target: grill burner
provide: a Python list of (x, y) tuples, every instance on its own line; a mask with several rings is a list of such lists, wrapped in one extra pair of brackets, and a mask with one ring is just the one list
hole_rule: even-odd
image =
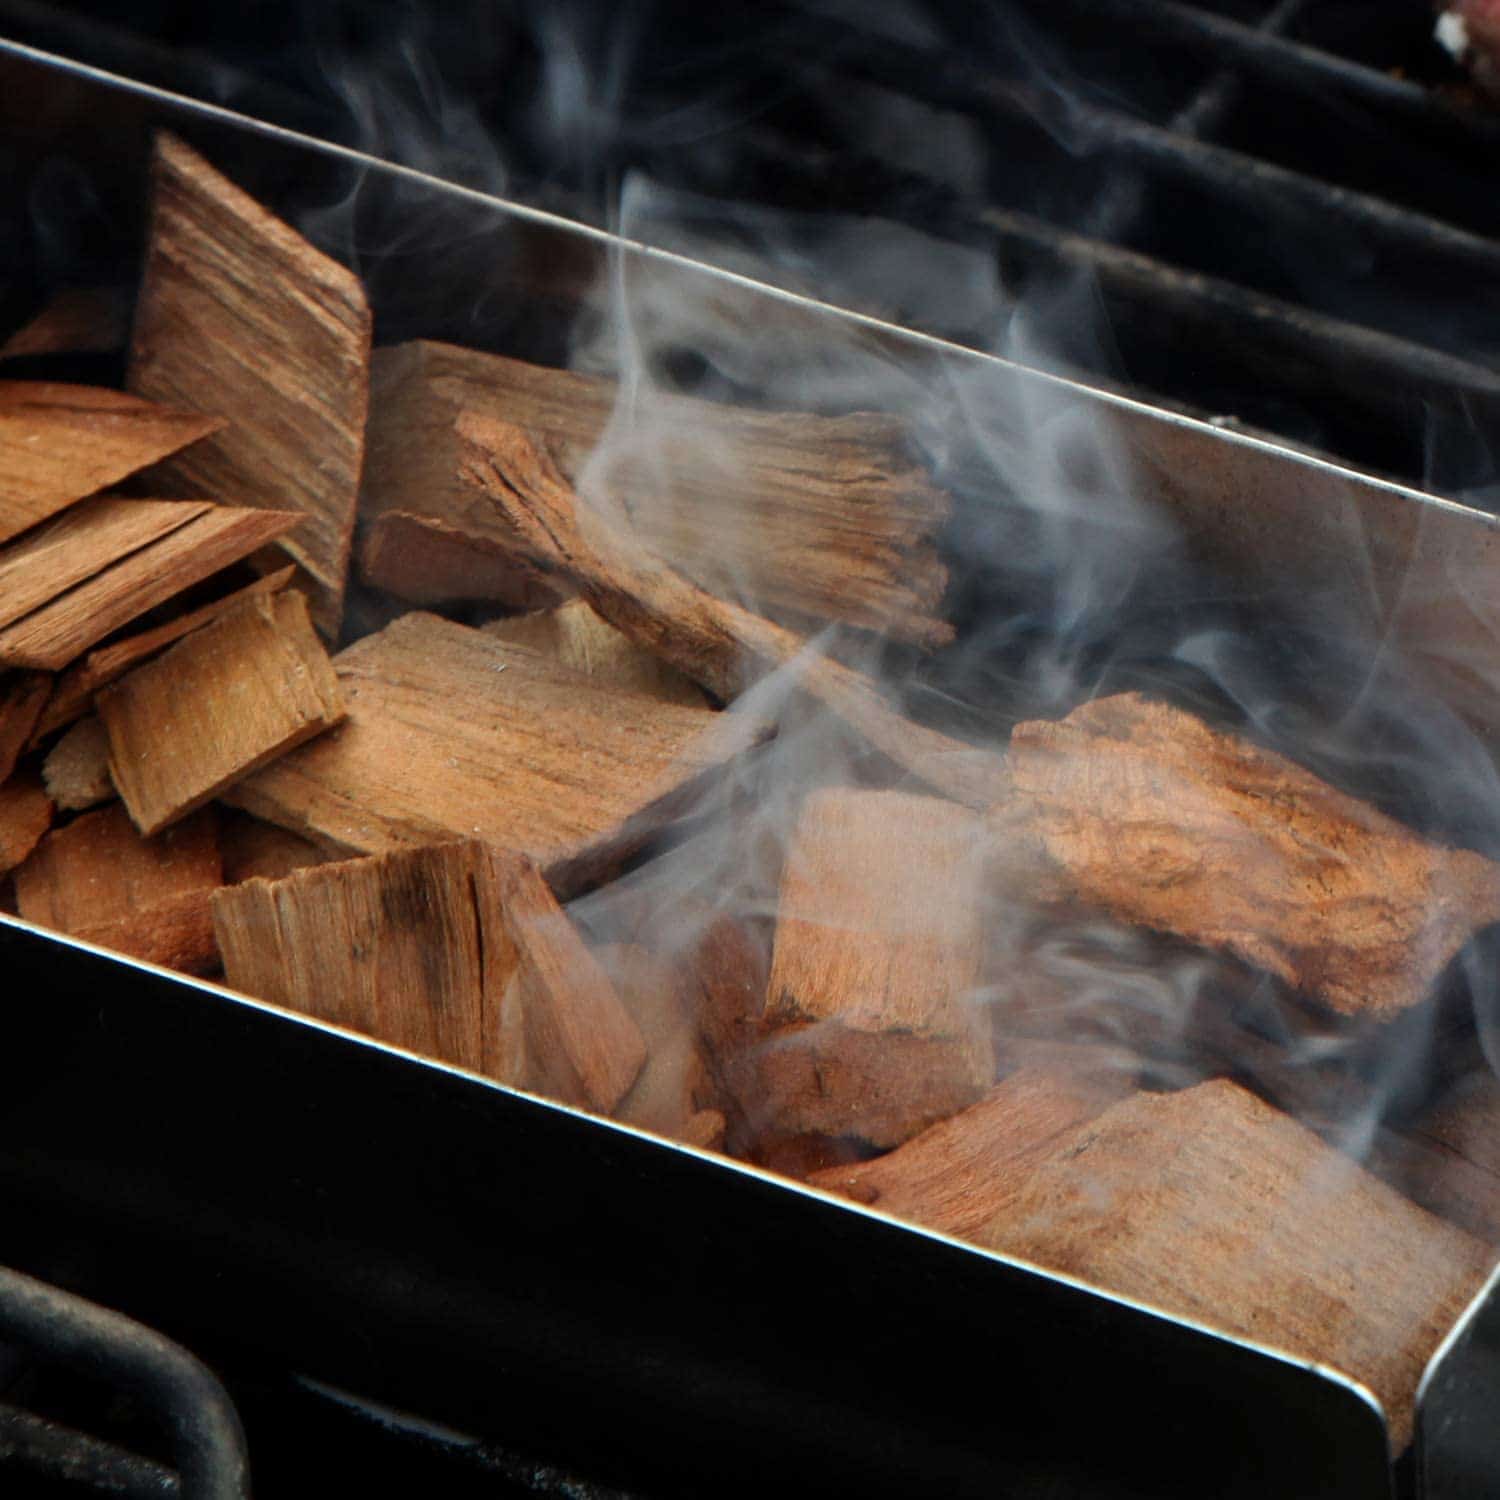
[[(1029, 78), (997, 78), (964, 62), (952, 40), (962, 18), (936, 15), (925, 55), (838, 20), (785, 8), (773, 16), (783, 44), (762, 56), (763, 72), (743, 87), (756, 98), (752, 123), (718, 153), (658, 146), (627, 128), (586, 173), (539, 130), (534, 117), (506, 112), (524, 89), (475, 87), (502, 138), (517, 142), (510, 190), (601, 224), (610, 216), (604, 187), (635, 168), (697, 200), (699, 217), (718, 234), (726, 217), (714, 198), (749, 198), (795, 215), (832, 208), (852, 216), (876, 215), (995, 259), (1009, 288), (1065, 286), (1075, 294), (1080, 271), (1110, 320), (1113, 349), (1082, 340), (1056, 351), (1063, 366), (1197, 411), (1228, 412), (1247, 424), (1478, 500), (1489, 470), (1465, 448), (1451, 473), (1432, 475), (1426, 452), (1432, 432), (1488, 425), (1497, 376), (1476, 350), (1493, 341), (1479, 317), (1500, 256), (1488, 241), (1479, 167), (1497, 134), (1488, 118), (1471, 117), (1371, 68), (1392, 61), (1369, 50), (1348, 61), (1308, 44), (1345, 45), (1330, 27), (1330, 6), (1235, 6), (1231, 17), (1187, 6), (1071, 1), (1012, 8), (1032, 37), (1077, 69), (1078, 103), (1063, 111)], [(214, 88), (181, 53), (152, 52), (38, 7), (0, 0), (0, 29), (132, 73), (223, 97), (223, 73)], [(339, 1311), (423, 1301), (451, 1346), (465, 1318), (499, 1331), (512, 1307), (444, 1296), (441, 1263), (431, 1292), (412, 1294), (413, 1256), (369, 1272), (350, 1233), (349, 1260), (365, 1277)], [(992, 161), (981, 180), (892, 155), (864, 127), (892, 115), (920, 123), (955, 116), (979, 132)], [(135, 1182), (138, 1200), (100, 1175), (80, 1183), (82, 1200), (137, 1214), (137, 1231), (117, 1278), (147, 1310), (161, 1315), (142, 1203), (169, 1218), (183, 1183)], [(1338, 262), (1321, 278), (1292, 276), (1274, 253), (1254, 254), (1259, 209), (1269, 200), (1291, 205), (1304, 219), (1308, 240), (1370, 259), (1362, 279)], [(316, 95), (288, 87), (308, 80), (276, 75), (294, 62), (257, 61), (263, 78), (232, 85), (230, 102), (261, 115), (336, 133), (340, 123)], [(185, 1179), (212, 1200), (197, 1233), (214, 1235), (214, 1205), (256, 1197), (256, 1180), (271, 1202), (271, 1161), (285, 1168), (305, 1161), (306, 1144), (290, 1128), (282, 1139), (252, 1143), (267, 1156), (236, 1160), (241, 1183), (233, 1192), (213, 1186), (215, 1162), (197, 1158)], [(317, 1129), (320, 1107), (363, 1119), (385, 1092), (353, 1082), (325, 1083), (323, 1037), (310, 1049), (322, 1059), (287, 1096), (309, 1130)], [(133, 1108), (129, 1092), (111, 1092), (104, 1071), (118, 1065), (113, 1055), (80, 1062), (80, 1072), (100, 1069), (96, 1116), (56, 1135), (39, 1158), (66, 1174), (93, 1150), (87, 1130)], [(371, 1419), (304, 1385), (293, 1400), (280, 1386), (259, 1409), (292, 1426), (304, 1418), (320, 1443), (341, 1424), (370, 1431)], [(1102, 1493), (1095, 1474), (1074, 1484), (1046, 1479), (1048, 1461), (1013, 1453), (1001, 1485), (1011, 1493)], [(152, 1134), (169, 1139), (177, 1106), (165, 1103), (182, 1084), (160, 1063), (148, 1076), (163, 1100), (132, 1124), (134, 1155), (148, 1157)], [(1381, 175), (1415, 141), (1436, 144), (1460, 181), (1463, 161), (1472, 165), (1473, 197), (1417, 170)], [(395, 1141), (391, 1158), (416, 1179), (393, 1193), (394, 1218), (419, 1217), (427, 1206), (417, 1175), (446, 1139), (435, 1128), (428, 1152)], [(824, 258), (810, 230), (811, 279), (840, 301), (872, 303), (844, 267)], [(538, 25), (536, 14), (518, 7), (491, 37), (495, 50), (524, 65)], [(1144, 54), (1092, 42), (1124, 27), (1161, 63), (1138, 78), (1102, 71)], [(136, 996), (158, 1018), (137, 1022), (140, 1057), (170, 1054), (152, 1030), (188, 1002)], [(328, 1326), (311, 1340), (345, 1383), (357, 1385), (360, 1371), (339, 1343), (350, 1331)], [(301, 1227), (350, 1222), (309, 1188), (291, 1212)], [(927, 318), (934, 330), (983, 348), (994, 344), (993, 326), (940, 319), (941, 308)], [(426, 1411), (420, 1379), (382, 1373), (372, 1380), (396, 1403)], [(472, 1364), (451, 1374), (436, 1408), (453, 1412), (464, 1377), (494, 1373), (477, 1359), (473, 1334), (461, 1352)], [(181, 1325), (215, 1322), (211, 1276), (187, 1291)], [(1126, 1363), (1138, 1379), (1179, 1356), (1166, 1334)], [(62, 987), (83, 1026), (92, 985), (85, 963)], [(1187, 1391), (1178, 1390), (1166, 1440), (1187, 1442), (1193, 1407)], [(309, 1256), (316, 1240), (275, 1239), (271, 1223), (258, 1250)], [(1121, 1473), (1115, 1493), (1163, 1494), (1151, 1475)], [(389, 1188), (367, 1163), (347, 1189), (350, 1199)], [(32, 1189), (48, 1223), (59, 1211), (42, 1172), (33, 1168)], [(542, 1422), (545, 1451), (565, 1452), (564, 1421)], [(34, 982), (51, 984), (62, 971), (51, 954), (32, 961)], [(905, 322), (922, 321), (922, 309), (896, 301), (872, 306)], [(501, 1121), (469, 1119), (456, 1094), (449, 1100), (464, 1129), (496, 1129)], [(331, 1148), (320, 1161), (324, 1176), (350, 1172), (352, 1164)], [(1333, 1473), (1332, 1438), (1309, 1461), (1309, 1472)], [(239, 1084), (238, 1105), (248, 1113), (257, 1099), (252, 1069)], [(442, 1229), (462, 1262), (464, 1214)], [(1366, 128), (1400, 150), (1352, 147)], [(474, 80), (475, 64), (453, 54), (450, 78)], [(615, 1350), (600, 1364), (617, 1378), (633, 1366)], [(956, 1414), (954, 1426), (974, 1428), (985, 1419), (976, 1406)], [(738, 247), (754, 255), (762, 239), (752, 219)], [(256, 1403), (235, 1389), (255, 1443)], [(1080, 1407), (1093, 1413), (1109, 1398), (1107, 1380)], [(1257, 117), (1275, 117), (1276, 131), (1253, 143)], [(238, 1246), (232, 1256), (242, 1277), (257, 1257)], [(1092, 154), (1077, 158), (1058, 139), (1092, 142)], [(787, 280), (786, 265), (758, 262), (765, 278)], [(919, 1335), (903, 1329), (907, 1358), (920, 1358)], [(1299, 159), (1298, 135), (1318, 148), (1318, 161)], [(454, 1475), (464, 1466), (452, 1444), (440, 1445)], [(174, 1210), (189, 1218), (203, 1203), (178, 1197)], [(52, 1247), (39, 1231), (34, 1256), (44, 1262)], [(259, 1311), (275, 1305), (274, 1291), (261, 1284)], [(224, 42), (210, 33), (195, 39), (209, 53)], [(933, 1282), (953, 1269), (934, 1260), (927, 1268)], [(1325, 172), (1347, 190), (1333, 195), (1317, 174)], [(683, 45), (691, 56), (690, 17), (682, 17)], [(268, 1041), (261, 1061), (271, 1068), (279, 1055)], [(582, 1483), (553, 1470), (558, 1489)], [(422, 1442), (390, 1439), (405, 1454)], [(616, 1432), (617, 1449), (629, 1453), (630, 1437)], [(7, 1161), (10, 1185), (26, 1174)], [(630, 1468), (612, 1453), (610, 1473)], [(1038, 193), (1061, 180), (1066, 192)], [(1362, 294), (1338, 300), (1356, 282)], [(1340, 1432), (1337, 1413), (1325, 1430)], [(1365, 176), (1370, 159), (1383, 169)]]

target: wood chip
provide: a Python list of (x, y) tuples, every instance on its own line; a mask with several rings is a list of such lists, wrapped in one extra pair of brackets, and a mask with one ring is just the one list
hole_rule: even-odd
[(331, 858), (325, 850), (298, 835), (233, 809), (222, 809), (219, 838), (225, 884), (237, 884), (253, 878), (279, 880), (297, 870), (327, 863)]
[(978, 1100), (994, 1081), (996, 1066), (988, 1015), (975, 1001), (983, 949), (979, 817), (957, 804), (892, 792), (832, 790), (812, 794), (800, 814), (782, 876), (759, 1071), (773, 1129), (789, 1134), (854, 1135), (884, 1147), (897, 1144)]
[(33, 745), (59, 728), (65, 727), (90, 710), (96, 692), (134, 667), (251, 596), (273, 594), (288, 584), (295, 570), (289, 565), (163, 624), (95, 649), (60, 675), (33, 732)]
[(156, 838), (143, 839), (119, 804), (85, 814), (47, 837), (15, 875), (18, 906), (24, 919), (145, 960), (190, 973), (210, 973), (219, 965), (210, 907), (211, 892), (222, 882), (212, 809), (206, 810)]
[(574, 600), (557, 608), (496, 620), (480, 627), (499, 640), (519, 643), (552, 656), (566, 666), (602, 684), (689, 706), (704, 706), (705, 694), (695, 683), (601, 619), (584, 600)]
[[(951, 628), (937, 616), (947, 577), (933, 540), (949, 514), (950, 502), (907, 452), (908, 432), (901, 419), (879, 414), (827, 417), (739, 408), (681, 396), (634, 392), (628, 424), (611, 427), (606, 479), (621, 500), (633, 529), (675, 566), (710, 591), (798, 621), (835, 620), (880, 631), (894, 638), (934, 646), (951, 638)], [(465, 409), (534, 429), (556, 445), (565, 474), (574, 479), (602, 437), (621, 398), (614, 382), (432, 342), (417, 342), (375, 352), (372, 374), (371, 429), (364, 490), (371, 510), (419, 511), (514, 546), (502, 519), (475, 509), (473, 496), (456, 484), (455, 418)]]
[(13, 870), (29, 857), (51, 825), (55, 808), (38, 775), (23, 773), (10, 778), (0, 789), (0, 876)]
[(1071, 896), (1123, 919), (1230, 952), (1341, 1012), (1389, 1016), (1422, 1000), (1443, 968), (1477, 928), (1500, 919), (1500, 868), (1474, 852), (1439, 847), (1277, 754), (1213, 729), (1190, 714), (1131, 694), (1094, 701), (1059, 722), (1028, 722), (1015, 728), (1009, 760), (1015, 794), (995, 812), (999, 842), (1020, 841), (1058, 871)]
[(467, 840), (304, 869), (276, 882), (254, 879), (219, 891), (213, 902), (228, 983), (247, 992), (459, 1066), (485, 1071), (507, 1083), (598, 1109), (612, 1108), (630, 1085), (645, 1055), (639, 1034), (534, 870)]
[(887, 758), (925, 784), (974, 808), (988, 808), (1009, 785), (1000, 758), (917, 724), (894, 711), (869, 678), (817, 652), (792, 631), (709, 594), (670, 568), (636, 539), (618, 502), (598, 491), (585, 509), (542, 446), (521, 428), (465, 412), (457, 421), (463, 477), (486, 495), (505, 525), (521, 535), (529, 557), (571, 582), (602, 618), (723, 700), (732, 700), (749, 682), (775, 668), (791, 667), (791, 680), (851, 726)]
[(43, 763), (42, 774), (47, 791), (60, 811), (79, 811), (115, 798), (117, 793), (109, 771), (108, 737), (98, 716), (89, 715), (74, 725), (54, 746)]
[(367, 528), (360, 549), (360, 572), (364, 581), (409, 603), (419, 605), (438, 605), (485, 600), (523, 611), (544, 608), (558, 601), (559, 588), (521, 555), (517, 545), (501, 546), (486, 536), (470, 532), (445, 520), (390, 510), (380, 516)]
[(337, 637), (362, 459), (368, 388), (370, 312), (359, 280), (234, 186), (176, 137), (163, 133), (157, 137), (151, 234), (132, 344), (129, 379), (131, 389), (157, 399), (233, 413), (233, 425), (152, 474), (153, 488), (167, 495), (207, 495), (229, 504), (294, 509), (306, 514), (306, 523), (280, 545), (307, 575), (319, 631)]
[(14, 771), (19, 758), (35, 731), (45, 707), (52, 694), (54, 681), (50, 674), (38, 672), (16, 672), (0, 675), (0, 785), (4, 784)]
[(693, 798), (701, 779), (761, 738), (765, 727), (747, 715), (681, 707), (599, 686), (538, 653), (431, 615), (413, 612), (348, 648), (334, 660), (350, 711), (346, 724), (241, 782), (225, 795), (232, 804), (342, 852), (374, 852), (445, 838), (474, 836), (537, 861), (554, 890), (566, 894), (607, 871)]
[(154, 501), (99, 497), (77, 504), (52, 521), (0, 549), (0, 627), (11, 624), (131, 554), (172, 533), (211, 509), (207, 501)]
[(331, 664), (311, 624), (306, 597), (292, 589), (274, 597), (252, 596), (97, 695), (97, 710), (108, 736), (110, 773), (137, 827), (147, 836), (178, 820), (247, 775), (334, 725), (344, 716), (343, 697)]
[(79, 287), (60, 292), (33, 318), (0, 344), (0, 360), (61, 354), (108, 353), (124, 347), (129, 334), (129, 306), (125, 294), (110, 287)]
[(121, 392), (49, 382), (0, 381), (0, 542), (7, 541), (58, 512), (221, 428), (222, 420), (191, 411), (170, 409)]
[(289, 531), (301, 518), (295, 513), (213, 506), (196, 519), (138, 551), (0, 631), (0, 664), (61, 670), (92, 645), (169, 598)]

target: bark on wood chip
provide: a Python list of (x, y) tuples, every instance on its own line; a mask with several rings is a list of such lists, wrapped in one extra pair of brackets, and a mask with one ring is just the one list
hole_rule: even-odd
[(360, 550), (360, 573), (365, 582), (413, 605), (436, 605), (485, 600), (523, 611), (545, 608), (559, 601), (559, 588), (523, 556), (515, 539), (503, 547), (489, 537), (467, 531), (444, 519), (390, 510), (377, 518), (365, 533)]
[(534, 869), (511, 856), (495, 856), (477, 840), (421, 847), (301, 870), (277, 882), (255, 879), (219, 891), (213, 902), (228, 983), (244, 991), (509, 1083), (599, 1110), (611, 1109), (629, 1087), (645, 1055), (640, 1036)]
[(287, 532), (302, 519), (296, 513), (214, 506), (192, 521), (120, 561), (0, 631), (0, 664), (60, 670), (91, 646), (169, 598)]
[(602, 684), (689, 706), (705, 706), (706, 700), (701, 687), (603, 620), (584, 600), (579, 599), (553, 609), (492, 621), (480, 628), (497, 639), (518, 643), (555, 657), (566, 666)]
[(89, 715), (76, 723), (54, 746), (43, 763), (42, 774), (47, 791), (60, 811), (79, 811), (116, 798), (117, 792), (110, 775), (108, 737), (101, 721), (94, 715)]
[(906, 719), (891, 708), (869, 678), (818, 653), (796, 633), (708, 593), (672, 569), (634, 537), (618, 503), (601, 491), (585, 508), (545, 451), (527, 432), (511, 424), (465, 413), (458, 420), (463, 476), (486, 496), (504, 523), (521, 534), (530, 557), (571, 581), (602, 618), (723, 700), (731, 700), (748, 682), (774, 668), (789, 666), (799, 687), (848, 723), (881, 753), (924, 783), (970, 806), (984, 808), (996, 801), (1007, 784), (1001, 759)]
[[(866, 414), (834, 418), (738, 408), (687, 397), (653, 394), (636, 397), (628, 429), (612, 428), (606, 476), (637, 531), (653, 549), (710, 591), (795, 620), (834, 620), (878, 630), (895, 638), (933, 646), (951, 638), (951, 628), (937, 616), (947, 577), (932, 540), (949, 515), (950, 502), (908, 454), (906, 424), (888, 415)], [(608, 426), (621, 396), (614, 382), (437, 343), (415, 342), (375, 353), (365, 498), (372, 509), (420, 511), (513, 545), (503, 519), (476, 509), (473, 496), (456, 484), (455, 418), (464, 408), (534, 429), (556, 444), (565, 473), (574, 478)]]
[(55, 808), (39, 776), (30, 772), (12, 776), (0, 789), (0, 876), (15, 869), (30, 856), (51, 825)]
[(126, 557), (172, 533), (211, 509), (207, 501), (133, 500), (99, 496), (73, 506), (57, 518), (0, 549), (0, 627), (11, 624)]
[(48, 673), (24, 671), (0, 675), (0, 785), (4, 784), (14, 771), (19, 758), (31, 739), (54, 689), (54, 679)]
[(344, 715), (343, 695), (329, 659), (311, 624), (306, 597), (292, 589), (274, 597), (252, 596), (97, 695), (97, 710), (108, 736), (110, 773), (137, 827), (147, 836), (178, 820), (250, 773), (336, 724)]
[(988, 1016), (974, 1001), (983, 948), (979, 858), (981, 819), (956, 804), (898, 793), (835, 790), (815, 793), (805, 802), (783, 870), (759, 1070), (772, 1128), (788, 1134), (854, 1135), (882, 1146), (893, 1146), (978, 1100), (995, 1079), (995, 1057)]
[(58, 512), (221, 428), (222, 420), (189, 410), (172, 409), (118, 391), (50, 382), (0, 381), (0, 542), (7, 541)]
[(64, 727), (90, 711), (95, 693), (134, 667), (252, 596), (273, 594), (288, 584), (295, 570), (289, 565), (254, 581), (173, 620), (95, 649), (60, 675), (33, 732), (33, 746), (58, 728)]
[[(673, 963), (637, 944), (609, 944), (596, 949), (595, 956), (640, 1032), (646, 1049), (646, 1062), (632, 1087), (613, 1111), (616, 1119), (674, 1139), (707, 1146), (722, 1140), (724, 1120), (720, 1113), (716, 1123), (698, 1118), (713, 1099), (713, 1085), (701, 1055), (696, 1021), (689, 1008), (690, 996), (684, 985), (684, 975)], [(707, 1129), (711, 1140), (701, 1139)]]
[(1500, 868), (1475, 852), (1439, 847), (1282, 757), (1212, 728), (1190, 714), (1131, 694), (1094, 701), (1059, 722), (1031, 722), (1016, 727), (1009, 759), (1015, 795), (997, 810), (996, 828), (1035, 847), (1061, 874), (1072, 895), (1122, 918), (1237, 955), (1341, 1012), (1391, 1015), (1422, 1000), (1443, 968), (1477, 928), (1500, 919)]
[(129, 309), (127, 297), (117, 289), (101, 287), (76, 287), (59, 293), (28, 322), (0, 344), (0, 360), (59, 354), (108, 353), (124, 347), (129, 334)]
[(434, 616), (414, 612), (348, 648), (334, 660), (350, 709), (346, 724), (241, 782), (225, 795), (233, 805), (344, 852), (377, 852), (413, 843), (472, 836), (531, 856), (558, 893), (569, 893), (608, 869), (671, 818), (694, 793), (700, 780), (760, 738), (765, 728), (747, 716), (665, 704), (599, 686), (546, 656)]
[(153, 488), (165, 495), (207, 495), (234, 505), (297, 509), (308, 520), (280, 545), (308, 576), (319, 631), (332, 639), (338, 632), (362, 458), (367, 400), (370, 314), (360, 281), (247, 196), (177, 138), (165, 133), (156, 138), (152, 226), (131, 354), (129, 384), (135, 392), (187, 406), (207, 404), (234, 415), (233, 426), (152, 473)]
[(224, 809), (221, 813), (219, 838), (225, 884), (232, 885), (254, 878), (278, 880), (300, 869), (328, 863), (331, 858), (324, 849), (298, 835), (233, 809)]
[(194, 974), (210, 972), (218, 966), (210, 905), (211, 892), (222, 882), (214, 813), (209, 808), (155, 838), (145, 839), (137, 832), (123, 808), (117, 804), (85, 814), (47, 837), (15, 875), (19, 913), (30, 921), (136, 957)]

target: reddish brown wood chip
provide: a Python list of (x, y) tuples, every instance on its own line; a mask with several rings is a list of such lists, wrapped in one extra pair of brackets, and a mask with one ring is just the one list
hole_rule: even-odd
[(110, 773), (137, 827), (148, 836), (184, 816), (263, 765), (328, 729), (343, 717), (343, 697), (329, 659), (311, 625), (306, 598), (294, 590), (273, 597), (253, 596), (96, 695), (97, 711), (108, 736)]
[(559, 599), (559, 589), (512, 547), (500, 546), (484, 534), (472, 533), (449, 521), (392, 510), (378, 517), (365, 533), (360, 554), (360, 572), (366, 582), (414, 605), (436, 605), (468, 601), (488, 601), (513, 609), (532, 610), (548, 606)]
[(15, 672), (0, 675), (0, 785), (4, 784), (12, 773), (21, 754), (35, 732), (42, 713), (53, 691), (53, 679), (50, 674), (38, 672)]
[(318, 629), (331, 638), (338, 632), (362, 458), (367, 399), (370, 314), (360, 280), (246, 195), (177, 138), (165, 133), (157, 137), (151, 236), (131, 351), (130, 388), (159, 400), (232, 412), (234, 425), (151, 474), (159, 494), (210, 496), (227, 504), (295, 509), (307, 522), (280, 545), (306, 574)]
[(0, 381), (0, 542), (6, 541), (62, 510), (222, 427), (222, 420), (191, 411), (170, 409), (120, 392), (48, 382)]
[(13, 870), (29, 857), (52, 823), (54, 807), (39, 777), (32, 773), (13, 777), (0, 787), (0, 876)]
[(37, 315), (0, 344), (0, 359), (60, 354), (107, 353), (124, 347), (129, 333), (129, 301), (123, 293), (110, 288), (82, 287), (59, 292)]
[(156, 838), (143, 839), (117, 804), (84, 815), (45, 839), (16, 874), (17, 906), (25, 919), (141, 959), (193, 973), (211, 972), (218, 964), (209, 899), (221, 880), (213, 813), (208, 809)]

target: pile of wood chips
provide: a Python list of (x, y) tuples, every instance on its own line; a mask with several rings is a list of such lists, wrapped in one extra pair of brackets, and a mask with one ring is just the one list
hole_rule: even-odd
[[(1500, 1097), (1486, 1076), (1465, 1077), (1402, 1137), (1383, 1131), (1365, 1168), (1319, 1135), (1318, 1073), (1282, 1041), (1240, 1033), (1199, 993), (1193, 1045), (1203, 1081), (1170, 1090), (1073, 1034), (1066, 1001), (1010, 947), (997, 974), (997, 931), (1083, 915), (1157, 933), (1270, 977), (1325, 1027), (1382, 1027), (1429, 1004), (1438, 975), (1476, 930), (1500, 919), (1500, 870), (1475, 852), (1439, 847), (1296, 765), (1175, 708), (1128, 695), (1017, 729), (1006, 753), (972, 748), (901, 716), (870, 679), (808, 644), (830, 622), (928, 648), (948, 640), (938, 539), (949, 509), (889, 416), (821, 417), (738, 410), (677, 396), (653, 408), (650, 441), (623, 441), (576, 492), (618, 398), (610, 382), (430, 342), (372, 351), (362, 286), (172, 137), (158, 142), (151, 235), (124, 391), (0, 380), (0, 870), (20, 917), (256, 996), (680, 1141), (729, 1152), (909, 1219), (1350, 1373), (1379, 1396), (1404, 1447), (1422, 1366), (1486, 1275), (1500, 1231)], [(799, 709), (833, 717), (868, 754), (861, 783), (807, 789), (787, 839), (745, 849), (746, 893), (673, 889), (671, 916), (585, 929), (559, 903), (599, 888), (778, 728), (735, 699), (774, 671)], [(107, 315), (96, 297), (73, 292), (15, 336), (0, 357), (82, 348)], [(358, 638), (343, 616), (351, 559), (385, 626)]]

